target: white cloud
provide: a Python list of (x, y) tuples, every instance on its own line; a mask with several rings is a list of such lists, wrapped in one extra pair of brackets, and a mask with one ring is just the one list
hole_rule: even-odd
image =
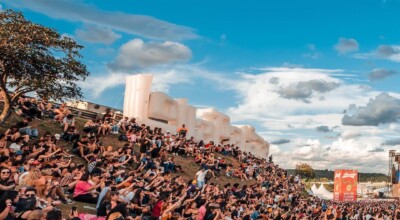
[(335, 49), (339, 54), (343, 54), (356, 51), (359, 49), (359, 45), (357, 41), (355, 39), (349, 38), (340, 38), (338, 42), (334, 47)]
[[(356, 127), (352, 126), (342, 126), (341, 121), (345, 110), (351, 104), (364, 105), (373, 97), (381, 93), (368, 86), (360, 84), (349, 84), (338, 77), (349, 76), (342, 70), (291, 68), (281, 68), (262, 68), (260, 73), (241, 73), (225, 81), (218, 81), (219, 86), (233, 91), (239, 97), (236, 105), (229, 108), (227, 112), (233, 122), (248, 123), (256, 123), (257, 132), (267, 140), (271, 142), (282, 139), (288, 139), (292, 141), (284, 145), (271, 145), (271, 152), (278, 163), (287, 168), (294, 168), (296, 163), (300, 161), (310, 163), (316, 168), (352, 168), (364, 171), (372, 171), (381, 172), (385, 165), (386, 154), (380, 146), (386, 139), (395, 134), (396, 124), (384, 125), (375, 127), (367, 126)], [(322, 100), (319, 95), (312, 95), (309, 103), (282, 97), (278, 92), (280, 87), (314, 80), (338, 84), (336, 88), (326, 90)], [(321, 133), (314, 130), (320, 126), (327, 126), (333, 131), (329, 133)], [(396, 97), (400, 94), (389, 94)]]
[(342, 119), (342, 125), (361, 126), (377, 126), (381, 124), (396, 122), (400, 122), (400, 99), (391, 96), (387, 93), (381, 93), (374, 98), (375, 99), (370, 99), (368, 103), (364, 106), (354, 108), (354, 105), (352, 105), (350, 110), (350, 114), (345, 114)]
[(400, 45), (379, 45), (377, 49), (368, 53), (359, 53), (354, 55), (354, 58), (361, 59), (384, 59), (389, 60), (395, 62), (400, 62)]
[(134, 39), (122, 45), (119, 50), (119, 53), (115, 61), (109, 64), (109, 67), (114, 70), (120, 70), (127, 71), (136, 69), (146, 67), (152, 66), (160, 64), (166, 64), (174, 62), (182, 61), (186, 61), (190, 59), (192, 55), (191, 51), (189, 48), (182, 44), (175, 42), (166, 41), (162, 43), (154, 42), (150, 42), (146, 43), (140, 39)]
[(85, 80), (84, 82), (80, 82), (80, 86), (83, 90), (87, 90), (90, 95), (94, 98), (98, 97), (100, 95), (106, 90), (110, 88), (111, 88), (125, 84), (125, 78), (130, 74), (122, 73), (108, 73), (110, 74), (105, 74), (99, 75), (101, 74), (92, 75)]
[(348, 130), (346, 131), (341, 134), (341, 138), (345, 140), (358, 138), (362, 136), (362, 133), (360, 131), (354, 130)]
[(370, 81), (375, 81), (382, 80), (393, 75), (398, 74), (398, 72), (394, 70), (390, 70), (377, 68), (375, 69), (373, 69), (369, 74), (368, 72), (368, 77)]
[[(344, 72), (340, 70), (310, 69), (300, 68), (269, 68), (256, 75), (252, 74), (241, 74), (237, 81), (225, 82), (233, 90), (239, 95), (240, 100), (238, 105), (229, 109), (229, 113), (235, 116), (234, 119), (241, 120), (267, 117), (271, 118), (299, 115), (332, 114), (339, 114), (351, 104), (356, 103), (366, 103), (370, 96), (377, 94), (367, 87), (346, 84), (341, 80), (330, 75)], [(283, 98), (277, 91), (282, 87), (297, 83), (312, 80), (317, 80), (342, 85), (334, 89), (323, 94), (325, 101), (321, 101), (320, 96), (316, 95), (309, 98), (311, 103), (306, 103), (296, 100)], [(280, 79), (278, 84), (271, 84), (270, 80), (276, 78)], [(348, 95), (351, 92), (352, 96)]]
[(270, 152), (273, 156), (275, 161), (282, 166), (288, 168), (294, 168), (297, 163), (302, 162), (308, 163), (315, 169), (356, 169), (362, 172), (380, 172), (378, 173), (386, 172), (387, 160), (387, 152), (369, 152), (376, 150), (376, 146), (379, 146), (380, 140), (375, 138), (366, 138), (363, 140), (345, 140), (340, 138), (330, 144), (324, 145), (319, 140), (313, 139), (298, 139), (293, 141), (302, 145), (285, 151), (275, 145), (271, 145)]
[(24, 8), (41, 13), (53, 18), (62, 19), (70, 21), (101, 26), (106, 27), (123, 32), (149, 38), (157, 39), (174, 40), (192, 39), (197, 37), (193, 29), (186, 27), (174, 24), (148, 16), (142, 15), (130, 14), (114, 11), (107, 11), (101, 10), (91, 5), (83, 3), (81, 0), (74, 1), (62, 0), (37, 0), (33, 1), (19, 0), (14, 0), (5, 2), (15, 8), (21, 9)]
[[(106, 74), (99, 74), (91, 76), (83, 82), (80, 83), (80, 86), (90, 94), (94, 98), (99, 97), (102, 93), (108, 89), (114, 88), (118, 86), (125, 85), (126, 77), (133, 74), (114, 72)], [(167, 71), (155, 70), (150, 73), (154, 74), (152, 87), (152, 91), (159, 91), (168, 93), (171, 85), (187, 83), (189, 84), (192, 83), (191, 79), (187, 75), (182, 72), (173, 70)]]
[(121, 35), (117, 34), (110, 29), (111, 28), (99, 27), (101, 26), (86, 25), (84, 28), (76, 30), (75, 33), (78, 38), (87, 42), (96, 43), (102, 43), (108, 45), (114, 43), (117, 39), (121, 38)]
[(155, 91), (160, 91), (165, 92), (167, 93), (170, 89), (171, 85), (182, 84), (191, 84), (192, 82), (191, 78), (184, 73), (175, 70), (171, 70), (166, 72), (156, 73), (155, 74), (152, 86), (152, 90)]

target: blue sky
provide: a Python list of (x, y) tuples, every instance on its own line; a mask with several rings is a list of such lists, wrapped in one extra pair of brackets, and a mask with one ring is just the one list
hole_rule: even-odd
[(349, 168), (386, 173), (386, 152), (399, 146), (400, 116), (400, 73), (400, 37), (399, 18), (400, 1), (391, 0), (347, 1), (208, 1), (96, 1), (38, 0), (30, 1), (17, 0), (13, 1), (0, 1), (1, 8), (23, 11), (27, 19), (53, 28), (84, 45), (83, 60), (93, 76), (81, 84), (87, 100), (119, 108), (123, 106), (124, 76), (148, 71), (155, 74), (154, 90), (161, 90), (173, 97), (187, 97), (192, 105), (204, 107), (211, 106), (228, 113), (235, 124), (252, 124), (271, 145), (271, 152), (282, 166), (291, 168), (299, 161), (310, 163), (316, 168)]

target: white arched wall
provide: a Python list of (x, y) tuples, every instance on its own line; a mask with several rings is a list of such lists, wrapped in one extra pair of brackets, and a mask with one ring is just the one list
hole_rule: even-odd
[(183, 123), (188, 129), (187, 137), (193, 137), (198, 141), (202, 140), (206, 143), (212, 141), (217, 144), (233, 144), (239, 146), (242, 150), (250, 152), (259, 157), (267, 157), (269, 152), (269, 144), (260, 136), (256, 132), (254, 127), (248, 125), (234, 126), (231, 125), (229, 116), (213, 108), (205, 109), (198, 109), (188, 104), (188, 99), (173, 99), (166, 94), (161, 92), (151, 92), (151, 86), (153, 78), (153, 74), (140, 74), (126, 77), (126, 83), (124, 103), (124, 116), (136, 118), (139, 123), (144, 123), (152, 127), (159, 127), (164, 130), (169, 130), (174, 134)]

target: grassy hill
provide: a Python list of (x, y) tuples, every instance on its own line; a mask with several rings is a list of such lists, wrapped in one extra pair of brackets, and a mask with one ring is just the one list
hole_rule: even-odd
[[(194, 158), (189, 157), (187, 158), (179, 156), (175, 156), (175, 163), (183, 168), (182, 172), (175, 173), (174, 175), (179, 175), (188, 181), (195, 178), (195, 175), (199, 168), (199, 166), (194, 163)], [(62, 129), (61, 125), (57, 122), (53, 120), (49, 119), (45, 119), (41, 120), (33, 120), (30, 125), (31, 127), (38, 128), (40, 137), (44, 132), (48, 131), (53, 134), (62, 133)], [(213, 178), (209, 181), (212, 183), (217, 183), (221, 185), (229, 183), (233, 184), (239, 182), (241, 185), (248, 184), (246, 185), (253, 184), (257, 181), (252, 180), (241, 182), (237, 179), (230, 178), (225, 175), (221, 174), (221, 176)], [(107, 146), (113, 146), (114, 150), (118, 149), (118, 148), (123, 146), (125, 143), (118, 140), (118, 135), (111, 134), (105, 137), (100, 137), (100, 141), (101, 141)], [(0, 125), (0, 132), (5, 132), (9, 127), (22, 119), (21, 117), (13, 113), (8, 120), (4, 123)], [(72, 206), (77, 206), (80, 210), (89, 213), (95, 213), (95, 209), (85, 208), (83, 206), (90, 207), (95, 207), (91, 204), (81, 203), (78, 202)], [(230, 157), (226, 157), (221, 154), (216, 155), (225, 159), (226, 163), (232, 163), (235, 167), (239, 165), (238, 161)], [(71, 206), (72, 205), (61, 205), (61, 209), (63, 212), (63, 216), (68, 216)], [(80, 118), (76, 118), (76, 125), (78, 129), (82, 128), (87, 120)], [(68, 144), (68, 143), (61, 140), (58, 144), (64, 148), (64, 149), (69, 150), (72, 148), (72, 144)], [(79, 163), (85, 163), (85, 161), (78, 157), (74, 157), (72, 162)], [(136, 154), (140, 156), (139, 149), (134, 149)], [(128, 166), (127, 169), (130, 170), (134, 168)]]
[[(359, 173), (359, 182), (381, 182), (386, 181), (388, 180), (388, 176), (384, 174), (378, 173)], [(319, 181), (319, 180), (323, 181), (324, 180), (329, 181), (333, 181), (334, 175), (334, 171), (325, 169), (326, 170), (314, 170), (315, 172), (316, 177), (315, 180)], [(290, 174), (294, 174), (296, 170), (292, 169), (287, 169), (288, 173)]]

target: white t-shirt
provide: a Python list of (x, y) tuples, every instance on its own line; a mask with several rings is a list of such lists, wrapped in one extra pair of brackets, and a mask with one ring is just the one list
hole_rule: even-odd
[(75, 118), (69, 119), (66, 117), (64, 117), (63, 121), (64, 125), (65, 123), (69, 124), (73, 124), (75, 122)]
[(204, 182), (205, 180), (206, 174), (207, 174), (209, 170), (204, 171), (204, 172), (200, 170), (200, 172), (199, 170), (196, 174), (197, 178), (197, 182), (198, 181)]
[(9, 148), (14, 150), (15, 151), (20, 151), (21, 150), (21, 146), (16, 143), (12, 143)]

